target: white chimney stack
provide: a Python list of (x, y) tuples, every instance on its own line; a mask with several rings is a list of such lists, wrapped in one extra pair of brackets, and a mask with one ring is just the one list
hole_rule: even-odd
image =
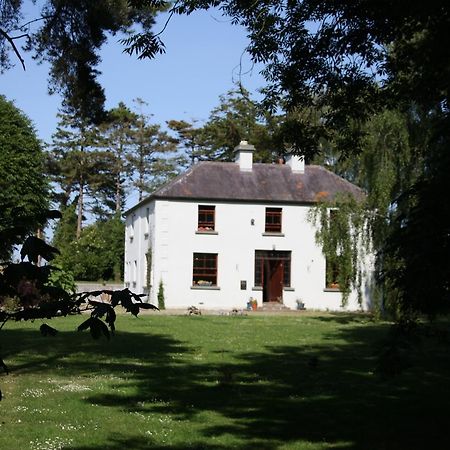
[(289, 153), (286, 158), (286, 165), (288, 165), (294, 173), (304, 173), (305, 169), (305, 164), (303, 155), (300, 156)]
[(251, 171), (253, 163), (253, 152), (255, 151), (255, 147), (247, 142), (247, 141), (242, 140), (239, 145), (235, 147), (236, 157), (235, 161), (240, 167), (240, 171)]

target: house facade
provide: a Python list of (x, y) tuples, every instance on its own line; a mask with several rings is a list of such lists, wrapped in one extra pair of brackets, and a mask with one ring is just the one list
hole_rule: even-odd
[[(364, 193), (357, 187), (319, 166), (305, 166), (302, 157), (289, 156), (285, 164), (253, 164), (253, 146), (243, 142), (236, 148), (236, 163), (210, 162), (199, 163), (127, 211), (125, 239), (125, 285), (134, 291), (148, 293), (148, 301), (155, 304), (160, 283), (164, 286), (165, 304), (167, 308), (184, 308), (194, 306), (205, 309), (231, 310), (245, 308), (250, 300), (255, 299), (259, 305), (279, 303), (290, 309), (296, 309), (301, 302), (307, 309), (342, 310), (342, 294), (334, 283), (326, 278), (326, 260), (315, 240), (316, 229), (309, 219), (309, 211), (319, 201), (343, 193), (361, 197)], [(367, 294), (363, 296), (363, 304), (358, 304), (356, 292), (352, 292), (345, 308), (349, 310), (368, 309), (370, 301)]]

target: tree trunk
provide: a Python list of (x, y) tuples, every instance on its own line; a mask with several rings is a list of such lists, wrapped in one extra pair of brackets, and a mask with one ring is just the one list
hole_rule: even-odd
[[(36, 233), (36, 237), (40, 239), (42, 239), (42, 234), (43, 236), (42, 229), (40, 228), (38, 228)], [(38, 255), (38, 257), (36, 265), (39, 267), (40, 267), (42, 262), (42, 258), (41, 255)]]
[(84, 192), (84, 184), (83, 175), (81, 175), (80, 178), (79, 190), (77, 215), (77, 225), (76, 238), (78, 241), (81, 235), (82, 225), (83, 214), (84, 204), (84, 200), (83, 196)]
[(141, 142), (140, 152), (139, 173), (139, 196), (138, 200), (139, 202), (142, 200), (143, 196), (143, 191), (144, 175), (145, 171), (144, 162), (143, 151), (144, 153), (143, 147), (142, 149), (143, 145)]
[(120, 178), (121, 180), (121, 175), (120, 170), (117, 174), (116, 179), (116, 185), (115, 204), (115, 212), (118, 213), (121, 211), (121, 185)]

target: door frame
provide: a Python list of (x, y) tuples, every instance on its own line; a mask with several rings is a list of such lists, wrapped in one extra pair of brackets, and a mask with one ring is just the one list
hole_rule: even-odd
[[(263, 293), (263, 303), (272, 302), (276, 302), (283, 303), (283, 296), (286, 266), (290, 275), (291, 257), (291, 251), (261, 250), (255, 250), (255, 286), (258, 281), (258, 285), (262, 287)], [(259, 275), (260, 280), (257, 280), (257, 268)], [(276, 286), (279, 282), (279, 288)], [(260, 267), (256, 268), (259, 263)]]

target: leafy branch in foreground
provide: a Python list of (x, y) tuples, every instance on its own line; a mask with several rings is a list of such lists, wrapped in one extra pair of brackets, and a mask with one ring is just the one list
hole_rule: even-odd
[[(115, 307), (120, 306), (137, 317), (141, 309), (150, 309), (159, 310), (156, 306), (142, 302), (141, 298), (146, 294), (136, 294), (127, 289), (115, 291), (105, 289), (91, 292), (71, 293), (52, 283), (51, 278), (52, 272), (62, 270), (49, 264), (39, 265), (41, 260), (51, 261), (59, 251), (38, 237), (28, 236), (21, 249), (21, 261), (17, 263), (10, 262), (4, 263), (0, 273), (0, 331), (8, 321), (16, 321), (42, 319), (51, 319), (57, 317), (90, 312), (90, 317), (78, 327), (79, 331), (90, 329), (91, 336), (95, 339), (105, 336), (108, 340), (114, 332), (116, 316)], [(45, 336), (55, 336), (58, 331), (44, 323), (40, 328), (41, 334)], [(94, 298), (105, 295), (109, 296), (110, 302), (94, 300)], [(0, 356), (0, 366), (8, 374), (8, 367)], [(0, 231), (0, 239), (3, 237)]]

